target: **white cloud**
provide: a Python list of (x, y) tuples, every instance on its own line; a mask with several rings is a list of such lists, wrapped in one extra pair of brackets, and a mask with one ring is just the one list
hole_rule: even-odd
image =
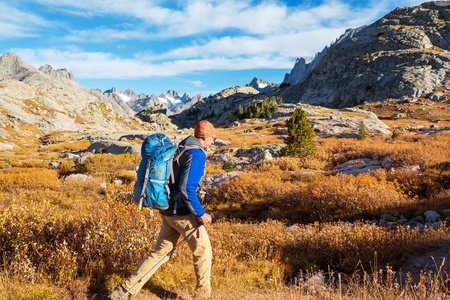
[[(115, 24), (115, 28), (101, 27), (82, 29), (69, 28), (70, 34), (61, 39), (73, 43), (78, 42), (95, 43), (116, 41), (147, 40), (185, 36), (192, 36), (192, 41), (190, 45), (176, 46), (168, 43), (162, 53), (156, 48), (141, 46), (153, 52), (136, 53), (133, 58), (122, 58), (114, 54), (95, 51), (84, 51), (79, 48), (27, 49), (15, 49), (17, 54), (36, 67), (48, 63), (55, 68), (66, 68), (78, 78), (142, 78), (154, 76), (170, 76), (208, 70), (239, 70), (263, 68), (290, 69), (296, 57), (310, 57), (328, 45), (348, 28), (360, 26), (372, 22), (393, 5), (391, 0), (370, 0), (362, 7), (353, 7), (346, 2), (338, 0), (325, 0), (321, 5), (304, 7), (300, 6), (288, 8), (283, 2), (263, 0), (252, 6), (252, 1), (227, 0), (223, 1), (198, 0), (179, 2), (179, 6), (169, 8), (161, 6), (166, 1), (124, 0), (36, 0), (41, 4), (85, 17), (96, 15), (109, 15), (113, 17), (127, 16), (125, 23)], [(7, 4), (0, 2), (0, 16), (12, 22), (0, 22), (0, 30), (4, 28), (3, 32), (27, 35), (36, 34), (32, 30), (20, 27), (18, 20), (28, 18), (28, 24), (47, 27), (50, 23), (41, 18), (12, 9)], [(398, 5), (415, 5), (419, 1), (411, 0), (399, 0)], [(227, 36), (222, 32), (229, 29), (236, 33), (232, 36)], [(12, 14), (8, 17), (2, 8), (11, 9)], [(112, 48), (121, 48), (123, 44), (119, 44)]]
[[(40, 3), (67, 13), (89, 16), (96, 15), (107, 15), (120, 18), (122, 17), (133, 18), (139, 23), (140, 33), (134, 35), (129, 29), (123, 35), (110, 33), (108, 36), (114, 39), (125, 38), (146, 39), (150, 37), (160, 37), (167, 38), (197, 35), (212, 32), (221, 32), (227, 29), (235, 29), (247, 34), (256, 35), (264, 35), (311, 30), (323, 27), (351, 27), (360, 26), (372, 21), (382, 13), (392, 6), (392, 0), (368, 1), (364, 7), (356, 8), (351, 6), (348, 2), (340, 0), (329, 0), (315, 6), (307, 6), (300, 4), (295, 7), (289, 7), (280, 1), (264, 0), (255, 5), (250, 1), (244, 0), (227, 0), (221, 1), (207, 0), (179, 1), (179, 6), (165, 7), (161, 5), (167, 5), (165, 1), (131, 0), (104, 0), (100, 1), (82, 0), (36, 0)], [(420, 2), (415, 0), (399, 0), (397, 5), (414, 5)], [(91, 31), (101, 31), (101, 29), (90, 29), (85, 32), (79, 31), (79, 38), (88, 37)], [(142, 34), (143, 28), (147, 28), (147, 34)]]
[(221, 57), (190, 59), (181, 59), (153, 64), (137, 59), (124, 59), (116, 56), (110, 53), (94, 52), (85, 52), (75, 48), (70, 48), (65, 50), (51, 49), (13, 49), (10, 51), (17, 54), (24, 60), (37, 68), (42, 65), (47, 64), (51, 65), (54, 69), (61, 68), (65, 68), (79, 78), (123, 79), (127, 79), (144, 78), (156, 76), (164, 77), (190, 73), (198, 71), (217, 70), (242, 70), (258, 68), (289, 68), (293, 64), (290, 60), (280, 57), (273, 57), (269, 55), (252, 56), (248, 58), (238, 57), (231, 58), (225, 57)]
[(71, 34), (62, 38), (62, 40), (70, 42), (95, 43), (101, 43), (110, 42), (118, 40), (131, 40), (135, 39), (140, 40), (148, 40), (151, 36), (151, 35), (141, 31), (137, 30), (121, 30), (106, 28), (94, 28), (96, 29), (82, 30), (71, 30)]
[(198, 81), (191, 81), (191, 84), (195, 87), (204, 87), (206, 86), (203, 82), (196, 80)]
[(0, 2), (0, 40), (6, 38), (27, 37), (38, 36), (38, 31), (40, 28), (47, 27), (56, 26), (55, 22), (46, 20), (38, 16), (28, 13), (19, 10), (15, 8), (4, 2)]
[(322, 50), (324, 46), (329, 45), (337, 37), (345, 31), (345, 28), (334, 28), (330, 29), (324, 28), (320, 28), (312, 31), (275, 35), (259, 38), (246, 36), (238, 37), (226, 37), (213, 39), (202, 45), (195, 45), (177, 48), (166, 52), (162, 54), (148, 54), (142, 53), (138, 56), (143, 60), (152, 61), (159, 61), (163, 60), (221, 56), (226, 57), (234, 57), (258, 55), (274, 55), (289, 58), (300, 56), (311, 56), (316, 52)]

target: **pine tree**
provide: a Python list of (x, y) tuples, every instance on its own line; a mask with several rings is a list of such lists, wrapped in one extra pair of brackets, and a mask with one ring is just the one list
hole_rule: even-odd
[(364, 121), (361, 121), (360, 128), (359, 126), (357, 138), (359, 140), (364, 140), (366, 138), (366, 134)]
[(235, 167), (233, 162), (231, 158), (229, 158), (224, 164), (224, 168), (226, 172), (231, 172), (236, 170), (236, 167)]
[(240, 105), (239, 105), (237, 113), (238, 118), (243, 118), (244, 116), (244, 111), (242, 106)]
[(392, 138), (394, 139), (398, 137), (399, 137), (399, 132), (396, 130), (394, 130), (392, 134)]
[(312, 155), (316, 152), (316, 148), (314, 139), (315, 135), (313, 128), (310, 124), (305, 112), (302, 108), (294, 111), (291, 117), (286, 123), (288, 130), (288, 136), (285, 141), (286, 147), (282, 149), (281, 155), (285, 156), (304, 157)]

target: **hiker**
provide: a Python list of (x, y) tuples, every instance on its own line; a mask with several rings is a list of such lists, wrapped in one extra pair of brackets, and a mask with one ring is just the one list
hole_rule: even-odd
[[(109, 299), (119, 299), (134, 285), (176, 245), (180, 235), (185, 237), (200, 224), (206, 225), (212, 223), (212, 218), (203, 207), (199, 198), (204, 197), (204, 191), (200, 191), (200, 185), (205, 174), (206, 154), (206, 149), (215, 142), (215, 127), (209, 122), (204, 120), (195, 125), (194, 136), (190, 135), (179, 144), (177, 152), (189, 148), (180, 157), (173, 162), (173, 168), (175, 183), (170, 185), (171, 202), (169, 209), (160, 212), (163, 223), (154, 249), (141, 263), (128, 279), (122, 284), (116, 287), (114, 291), (109, 295)], [(194, 267), (197, 281), (196, 296), (203, 298), (209, 298), (211, 294), (211, 288), (210, 283), (212, 252), (210, 241), (204, 226), (200, 226), (197, 232), (190, 237), (187, 242), (193, 254)], [(128, 293), (135, 296), (156, 270), (155, 269), (139, 284)], [(166, 257), (163, 262), (167, 261), (170, 257)]]

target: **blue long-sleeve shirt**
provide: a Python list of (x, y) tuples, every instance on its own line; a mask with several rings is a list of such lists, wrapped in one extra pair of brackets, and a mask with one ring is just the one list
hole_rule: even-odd
[(202, 150), (198, 149), (187, 150), (188, 153), (192, 155), (189, 172), (186, 184), (186, 189), (187, 199), (190, 203), (197, 216), (202, 217), (206, 211), (203, 207), (197, 195), (197, 190), (199, 186), (200, 181), (204, 175), (204, 169), (206, 162), (206, 155)]
[(202, 145), (198, 139), (193, 136), (190, 136), (182, 141), (178, 147), (173, 164), (173, 170), (175, 182), (169, 184), (171, 201), (169, 209), (161, 212), (161, 214), (168, 216), (182, 216), (191, 213), (196, 215), (199, 217), (203, 216), (206, 212), (202, 205), (200, 200), (197, 195), (201, 185), (205, 173), (206, 155), (206, 148)]

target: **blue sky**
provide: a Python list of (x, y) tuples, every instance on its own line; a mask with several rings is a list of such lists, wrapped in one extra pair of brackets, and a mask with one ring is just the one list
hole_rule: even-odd
[(315, 54), (336, 39), (347, 29), (370, 24), (399, 6), (414, 6), (424, 2), (413, 0), (376, 0), (362, 1), (356, 0), (292, 1), (270, 0), (249, 1), (241, 0), (167, 0), (24, 0), (6, 1), (0, 0), (0, 54), (11, 52), (37, 68), (45, 64), (51, 65), (54, 69), (63, 68), (74, 74), (77, 81), (86, 87), (105, 90), (115, 86), (120, 90), (131, 88), (137, 93), (160, 95), (170, 89), (193, 96), (197, 93), (207, 96), (228, 87), (248, 84), (254, 76), (268, 81), (280, 83), (293, 66), (297, 56), (313, 59)]

